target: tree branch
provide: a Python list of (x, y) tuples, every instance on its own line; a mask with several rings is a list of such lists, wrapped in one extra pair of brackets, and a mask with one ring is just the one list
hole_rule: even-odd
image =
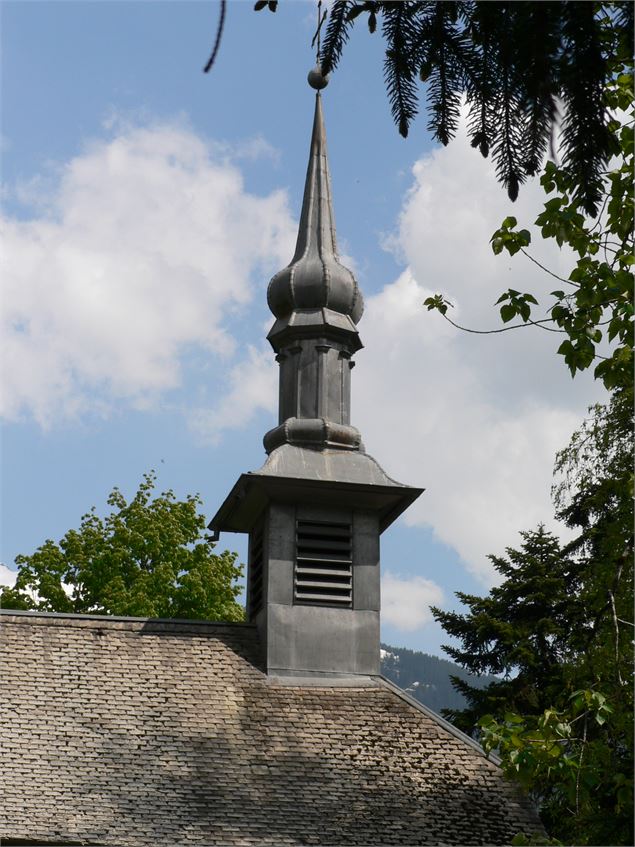
[(551, 328), (543, 325), (545, 323), (550, 323), (554, 320), (550, 318), (538, 321), (528, 321), (524, 323), (516, 324), (497, 329), (484, 331), (467, 328), (456, 323), (445, 314), (441, 313), (445, 320), (459, 330), (473, 334), (487, 335), (500, 333), (519, 328), (524, 328), (530, 326), (535, 326), (544, 330), (559, 333), (566, 333), (565, 330)]
[(224, 27), (226, 11), (226, 0), (220, 0), (220, 13), (215, 42), (209, 59), (204, 69), (204, 73), (209, 72), (213, 65), (216, 59), (220, 46)]
[(565, 279), (559, 276), (547, 268), (530, 255), (522, 246), (520, 249), (522, 253), (542, 270), (556, 279), (560, 281), (578, 288), (579, 286), (578, 284), (570, 280)]

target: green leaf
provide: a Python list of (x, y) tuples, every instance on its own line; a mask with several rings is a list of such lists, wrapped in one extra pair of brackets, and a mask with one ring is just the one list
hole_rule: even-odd
[[(92, 510), (82, 516), (79, 529), (70, 529), (58, 544), (48, 541), (31, 555), (15, 558), (19, 568), (17, 589), (32, 583), (40, 598), (38, 608), (43, 611), (127, 615), (147, 617), (191, 617), (209, 620), (242, 620), (243, 610), (236, 600), (240, 590), (236, 583), (243, 569), (235, 564), (236, 556), (227, 552), (216, 556), (206, 538), (206, 519), (198, 510), (201, 499), (194, 495), (178, 502), (171, 490), (152, 496), (156, 478), (152, 472), (145, 475), (134, 498), (129, 503), (116, 488), (106, 500), (112, 510), (103, 521)], [(64, 586), (71, 590), (72, 597), (67, 596)]]
[(507, 304), (501, 307), (500, 312), (501, 318), (504, 323), (507, 323), (515, 317), (516, 313), (516, 307), (510, 304)]

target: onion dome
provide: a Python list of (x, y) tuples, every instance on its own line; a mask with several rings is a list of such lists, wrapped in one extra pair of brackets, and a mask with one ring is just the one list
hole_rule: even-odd
[[(311, 310), (317, 319), (311, 323), (346, 324), (353, 332), (363, 313), (363, 299), (358, 285), (351, 271), (342, 265), (338, 257), (325, 132), (320, 94), (317, 92), (309, 162), (306, 179), (300, 223), (295, 253), (291, 263), (272, 278), (267, 293), (268, 304), (279, 323), (284, 322), (289, 326), (289, 315), (299, 310)], [(326, 82), (317, 69), (309, 73), (309, 81), (313, 88), (323, 88)], [(323, 312), (323, 318), (319, 321), (317, 310)]]

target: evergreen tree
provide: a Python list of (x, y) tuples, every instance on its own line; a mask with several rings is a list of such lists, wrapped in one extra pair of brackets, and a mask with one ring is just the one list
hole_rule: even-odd
[[(633, 178), (634, 161), (633, 128), (634, 85), (632, 44), (630, 40), (620, 45), (609, 61), (610, 76), (603, 93), (602, 100), (613, 157), (608, 168), (598, 177), (597, 188), (602, 214), (595, 220), (588, 217), (577, 174), (565, 165), (549, 161), (545, 165), (540, 181), (546, 195), (551, 195), (533, 224), (540, 228), (542, 239), (553, 240), (560, 247), (567, 244), (576, 260), (568, 278), (544, 267), (528, 252), (533, 238), (529, 230), (520, 226), (514, 216), (508, 216), (492, 236), (491, 243), (495, 254), (523, 255), (563, 284), (546, 296), (537, 285), (533, 293), (523, 293), (511, 288), (499, 297), (500, 317), (507, 326), (494, 330), (467, 330), (483, 334), (498, 333), (530, 326), (561, 334), (562, 341), (558, 349), (572, 375), (593, 365), (595, 374), (610, 392), (632, 388), (634, 331), (632, 294), (633, 288), (634, 219)], [(436, 309), (453, 325), (462, 330), (446, 313), (453, 304), (441, 294), (435, 294), (423, 303), (430, 310)]]
[[(338, 65), (356, 21), (365, 17), (371, 34), (379, 29), (386, 43), (384, 74), (393, 117), (401, 135), (406, 136), (419, 108), (419, 83), (425, 83), (429, 132), (445, 146), (453, 137), (458, 126), (460, 98), (465, 94), (469, 110), (469, 135), (472, 146), (479, 149), (483, 156), (493, 155), (498, 175), (514, 201), (521, 183), (541, 167), (562, 102), (564, 117), (562, 132), (563, 163), (577, 187), (578, 198), (589, 215), (597, 213), (601, 194), (601, 174), (611, 154), (611, 135), (602, 94), (613, 73), (612, 59), (621, 49), (631, 52), (633, 33), (633, 4), (629, 2), (468, 2), (417, 0), (359, 0), (335, 0), (330, 9), (320, 54), (321, 67), (326, 74)], [(258, 2), (255, 9), (268, 7), (275, 12), (277, 3)]]
[(451, 712), (448, 716), (465, 731), (478, 733), (487, 750), (496, 748), (508, 773), (521, 781), (538, 799), (544, 823), (551, 834), (569, 844), (633, 844), (633, 483), (632, 460), (633, 391), (618, 391), (607, 405), (598, 405), (557, 458), (556, 471), (560, 475), (554, 491), (558, 514), (578, 535), (564, 547), (543, 528), (523, 534), (521, 550), (507, 549), (507, 558), (490, 557), (503, 580), (486, 598), (459, 594), (469, 611), (462, 614), (432, 610), (447, 632), (460, 639), (461, 647), (444, 649), (462, 666), (473, 673), (491, 672), (503, 676), (482, 691), (457, 679), (454, 684), (468, 700), (468, 709)]
[(562, 684), (564, 663), (570, 660), (568, 642), (571, 626), (569, 597), (576, 591), (578, 578), (575, 564), (564, 555), (558, 539), (540, 525), (535, 532), (521, 532), (523, 543), (519, 550), (507, 548), (507, 557), (489, 556), (491, 562), (504, 580), (484, 597), (457, 592), (457, 596), (468, 609), (468, 613), (446, 612), (433, 607), (433, 615), (447, 633), (460, 640), (462, 646), (442, 648), (458, 664), (474, 674), (494, 674), (502, 677), (483, 690), (456, 676), (452, 677), (453, 684), (469, 703), (465, 710), (446, 711), (446, 716), (469, 735), (473, 732), (478, 721), (484, 714), (514, 711), (523, 714), (537, 714), (549, 706)]

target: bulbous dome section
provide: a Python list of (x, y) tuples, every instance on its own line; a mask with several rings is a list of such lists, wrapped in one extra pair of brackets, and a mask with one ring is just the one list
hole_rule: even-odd
[(286, 317), (295, 310), (327, 308), (350, 317), (356, 325), (363, 315), (363, 297), (352, 272), (335, 260), (325, 261), (318, 256), (304, 256), (276, 274), (269, 284), (267, 296), (269, 308), (278, 319)]
[(358, 284), (351, 271), (342, 265), (338, 257), (331, 193), (330, 175), (327, 156), (326, 141), (320, 95), (316, 94), (316, 105), (309, 162), (306, 179), (301, 216), (295, 254), (289, 265), (274, 276), (269, 285), (267, 295), (269, 307), (276, 318), (285, 318), (296, 310), (313, 310), (325, 308), (350, 317), (356, 325), (363, 314), (363, 299)]

